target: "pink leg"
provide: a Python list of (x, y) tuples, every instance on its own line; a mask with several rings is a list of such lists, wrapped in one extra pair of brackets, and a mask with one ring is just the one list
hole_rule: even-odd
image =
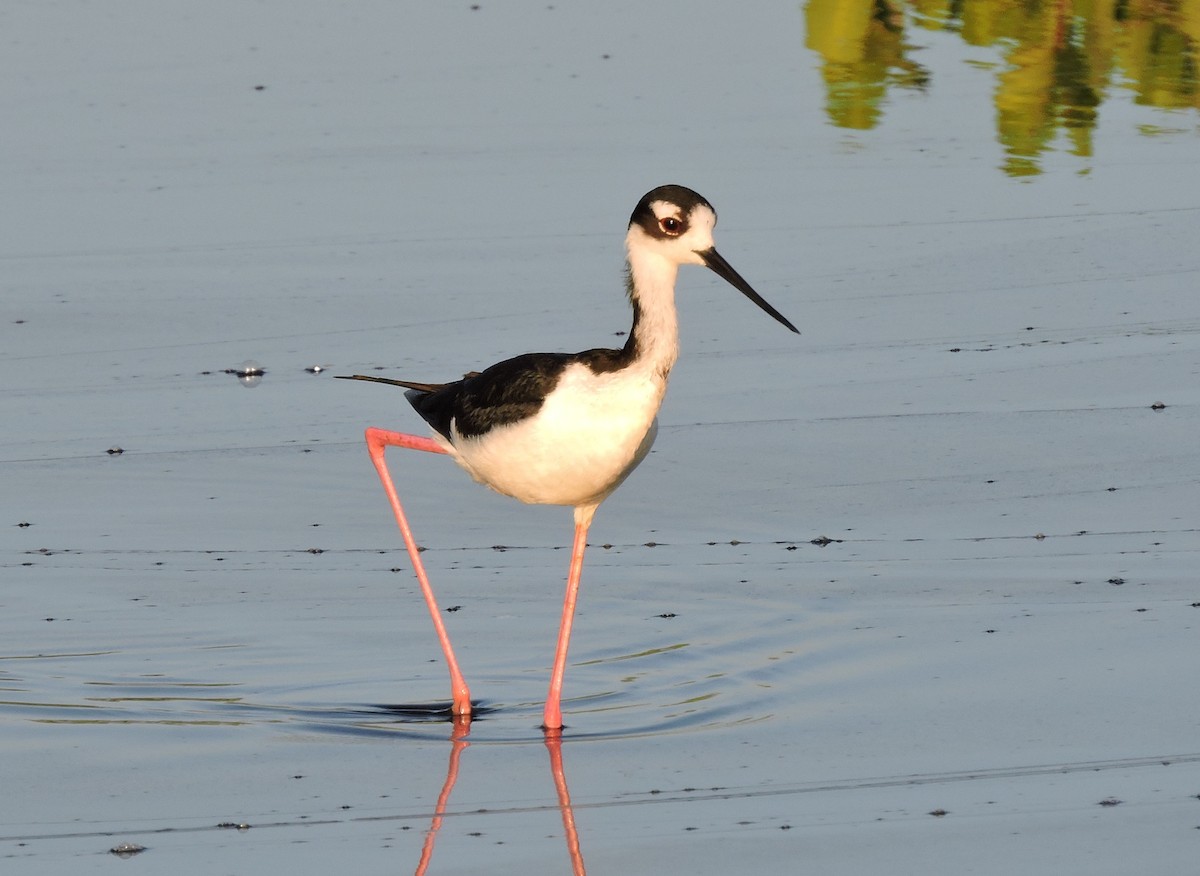
[(571, 632), (576, 606), (585, 550), (587, 545), (587, 534), (596, 506), (576, 508), (575, 516), (576, 520), (574, 542), (554, 663), (544, 713), (543, 729), (555, 730), (562, 728), (561, 695)]
[(451, 677), (452, 697), (452, 712), (456, 715), (469, 715), (471, 711), (470, 694), (457, 662), (434, 595), (419, 554), (419, 550), (406, 518), (385, 462), (385, 450), (388, 445), (443, 454), (447, 452), (433, 439), (368, 427), (365, 434), (368, 450), (393, 509), (395, 517), (410, 557), (445, 657)]

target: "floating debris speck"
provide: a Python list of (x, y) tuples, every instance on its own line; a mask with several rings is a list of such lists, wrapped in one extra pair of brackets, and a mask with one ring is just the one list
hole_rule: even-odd
[(252, 388), (258, 385), (261, 381), (266, 372), (265, 368), (254, 360), (247, 360), (238, 367), (224, 370), (224, 373), (236, 375), (244, 387)]
[(129, 858), (146, 851), (146, 847), (136, 843), (120, 843), (109, 850), (110, 853), (122, 858)]
[(840, 544), (844, 540), (831, 538), (827, 536), (822, 535), (810, 540), (810, 544), (823, 547), (836, 543)]

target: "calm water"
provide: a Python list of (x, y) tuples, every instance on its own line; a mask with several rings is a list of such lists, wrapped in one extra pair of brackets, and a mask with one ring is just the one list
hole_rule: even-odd
[[(1, 853), (6, 873), (82, 873), (125, 867), (111, 848), (170, 872), (711, 873), (803, 866), (815, 872), (1121, 873), (1188, 868), (1194, 859), (1200, 759), (1190, 679), (1198, 672), (1198, 273), (1196, 5), (782, 4), (758, 10), (687, 4), (547, 5), (219, 4), (186, 13), (145, 1), (108, 8), (77, 2), (16, 8), (6, 15), (3, 270), (0, 590)], [(571, 535), (568, 510), (519, 506), (480, 490), (444, 459), (389, 457), (481, 713), (470, 725), (450, 723), (441, 655), (360, 437), (365, 425), (419, 430), (400, 393), (329, 379), (356, 372), (441, 381), (519, 352), (619, 345), (629, 317), (620, 290), (623, 224), (638, 196), (663, 181), (694, 186), (721, 210), (720, 251), (804, 333), (795, 338), (698, 269), (680, 275), (682, 349), (653, 454), (598, 514), (586, 567), (560, 739), (538, 730)], [(233, 372), (250, 360), (266, 372), (249, 390)]]

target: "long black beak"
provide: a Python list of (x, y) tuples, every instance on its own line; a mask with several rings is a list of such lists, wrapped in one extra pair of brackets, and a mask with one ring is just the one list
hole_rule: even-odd
[(799, 335), (799, 330), (788, 320), (758, 294), (714, 248), (696, 252), (708, 267), (741, 292), (753, 302), (783, 325)]

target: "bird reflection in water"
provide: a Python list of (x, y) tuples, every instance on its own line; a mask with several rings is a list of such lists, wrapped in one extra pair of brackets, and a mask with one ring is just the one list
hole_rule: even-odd
[[(446, 778), (437, 800), (436, 808), (424, 841), (420, 859), (415, 872), (416, 876), (425, 876), (432, 858), (437, 837), (447, 810), (450, 797), (458, 777), (461, 759), (464, 751), (469, 746), (470, 716), (456, 716), (450, 738), (451, 746)], [(547, 750), (568, 852), (571, 862), (573, 876), (585, 876), (586, 872), (563, 765), (561, 729), (544, 730), (544, 744)]]

